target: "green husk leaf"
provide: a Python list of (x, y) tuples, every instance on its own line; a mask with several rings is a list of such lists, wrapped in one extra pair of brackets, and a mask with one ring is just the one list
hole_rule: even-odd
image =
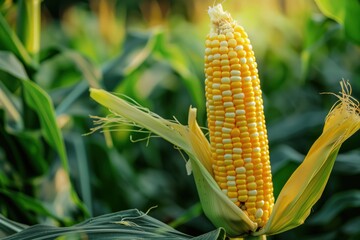
[[(231, 201), (219, 188), (212, 175), (210, 159), (211, 156), (209, 143), (196, 122), (196, 109), (190, 107), (189, 116), (189, 128), (180, 124), (166, 120), (144, 109), (130, 104), (124, 100), (103, 90), (95, 89), (90, 89), (91, 97), (99, 103), (107, 108), (116, 115), (101, 119), (101, 128), (105, 126), (110, 126), (114, 127), (123, 123), (129, 124), (128, 120), (141, 128), (145, 128), (162, 137), (168, 141), (186, 152), (190, 159), (191, 167), (204, 213), (216, 227), (223, 227), (229, 236), (240, 236), (256, 230), (257, 224), (251, 221), (246, 214)], [(96, 127), (94, 130), (100, 129)]]
[(335, 104), (333, 108), (327, 116), (322, 134), (313, 145), (301, 165), (295, 171), (289, 179), (279, 194), (268, 222), (265, 227), (259, 234), (265, 233), (269, 235), (283, 232), (291, 229), (303, 223), (310, 213), (311, 209), (321, 196), (325, 187), (334, 164), (337, 155), (342, 143), (360, 129), (360, 114), (359, 103), (350, 96), (351, 92), (351, 85), (347, 82), (341, 82), (342, 89), (341, 96), (336, 95), (339, 99), (338, 104)]
[[(209, 161), (209, 159), (200, 160), (197, 156), (202, 156), (206, 158), (207, 154), (201, 154), (193, 156), (190, 156), (191, 165), (200, 200), (205, 214), (216, 227), (223, 227), (229, 236), (237, 236), (244, 235), (249, 232), (256, 230), (257, 224), (251, 221), (248, 216), (225, 195), (221, 190), (210, 172), (204, 166), (202, 162)], [(189, 126), (192, 131), (190, 133), (199, 133), (200, 129), (196, 130), (193, 129), (198, 128), (196, 121), (196, 109), (191, 108), (189, 112)], [(202, 144), (191, 144), (197, 153), (206, 149), (206, 145)], [(207, 142), (205, 136), (204, 138)]]
[[(143, 128), (147, 129), (156, 134), (160, 136), (171, 143), (187, 152), (190, 151), (190, 147), (188, 143), (184, 140), (184, 134), (186, 134), (186, 130), (184, 126), (164, 119), (150, 112), (143, 108), (142, 107), (142, 111), (139, 106), (131, 105), (126, 101), (104, 90), (91, 88), (90, 91), (90, 96), (96, 101), (100, 104), (114, 112), (117, 116), (125, 119), (125, 121), (129, 121)], [(115, 119), (105, 119), (104, 123), (110, 123)], [(118, 118), (114, 120), (122, 121), (122, 119)]]
[(199, 160), (195, 158), (190, 158), (192, 165), (192, 169), (198, 193), (203, 210), (205, 214), (213, 224), (217, 227), (223, 227), (226, 231), (228, 235), (233, 237), (238, 236), (246, 235), (247, 233), (255, 231), (257, 227), (257, 224), (251, 221), (246, 214), (229, 199), (220, 189), (214, 179), (206, 170), (203, 166), (199, 164)]

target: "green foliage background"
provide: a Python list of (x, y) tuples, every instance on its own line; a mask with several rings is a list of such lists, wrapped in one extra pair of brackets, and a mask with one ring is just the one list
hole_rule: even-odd
[[(203, 216), (192, 177), (186, 175), (185, 162), (178, 150), (160, 138), (148, 138), (147, 134), (122, 131), (99, 133), (84, 136), (93, 125), (90, 115), (104, 116), (108, 113), (89, 98), (88, 87), (96, 87), (126, 95), (163, 117), (170, 119), (174, 117), (186, 125), (189, 105), (197, 107), (200, 126), (206, 126), (203, 63), (204, 39), (210, 27), (206, 10), (214, 1), (163, 1), (159, 0), (141, 1), (94, 0), (86, 1), (42, 1), (41, 6), (41, 48), (39, 53), (33, 53), (24, 47), (24, 37), (15, 33), (22, 25), (15, 22), (25, 18), (18, 9), (21, 1), (1, 0), (0, 6), (0, 213), (9, 219), (29, 225), (43, 223), (59, 226), (69, 226), (94, 216), (134, 208), (144, 211), (157, 204), (150, 215), (187, 234), (195, 236), (214, 230), (213, 225)], [(248, 32), (257, 58), (262, 85), (270, 145), (273, 177), (276, 195), (321, 132), (326, 114), (337, 99), (321, 92), (340, 92), (339, 80), (350, 79), (355, 97), (360, 98), (359, 24), (360, 2), (351, 0), (343, 1), (319, 0), (315, 1), (265, 0), (248, 1), (230, 0), (222, 4)], [(268, 238), (273, 239), (356, 239), (360, 237), (360, 137), (358, 133), (343, 145), (325, 192), (305, 224), (294, 230)]]

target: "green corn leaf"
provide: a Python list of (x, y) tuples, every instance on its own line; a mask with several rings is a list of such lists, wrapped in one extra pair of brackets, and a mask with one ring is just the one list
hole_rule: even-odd
[(340, 1), (336, 0), (315, 0), (315, 1), (322, 12), (327, 16), (335, 20), (344, 26), (345, 33), (348, 37), (350, 39), (360, 45), (360, 23), (359, 19), (360, 11), (360, 2), (357, 0), (344, 0)]
[(100, 72), (89, 60), (80, 54), (78, 52), (66, 49), (61, 49), (63, 52), (64, 56), (74, 63), (83, 76), (84, 78), (88, 83), (91, 87), (99, 88), (100, 86), (101, 73)]
[(31, 215), (34, 212), (42, 216), (49, 216), (56, 220), (60, 222), (64, 222), (54, 214), (50, 212), (47, 208), (45, 208), (43, 204), (38, 200), (28, 196), (20, 192), (11, 191), (6, 189), (0, 189), (0, 195), (2, 199), (6, 199), (7, 198), (12, 199), (13, 202), (17, 205), (22, 207), (22, 209), (27, 211), (27, 214)]
[(23, 45), (17, 36), (12, 30), (0, 12), (0, 50), (5, 50), (9, 51), (13, 53), (27, 65), (30, 66), (34, 67), (35, 65), (33, 61)]
[[(60, 157), (63, 167), (68, 174), (69, 172), (68, 160), (62, 134), (58, 126), (57, 127), (55, 112), (51, 99), (46, 92), (33, 82), (24, 80), (22, 81), (25, 98), (28, 105), (38, 114), (40, 121), (42, 130), (42, 134), (49, 144), (51, 146), (57, 151)], [(78, 197), (76, 193), (73, 188), (71, 188), (72, 194), (72, 198), (76, 205), (81, 208), (84, 213), (88, 213), (85, 207)]]
[(46, 92), (33, 82), (29, 80), (24, 68), (21, 63), (17, 60), (15, 56), (10, 53), (4, 52), (0, 52), (1, 59), (0, 62), (0, 70), (7, 73), (11, 75), (17, 79), (20, 79), (22, 84), (26, 102), (32, 109), (38, 113), (42, 127), (44, 137), (51, 146), (56, 149), (60, 156), (66, 169), (68, 169), (67, 164), (67, 158), (64, 145), (62, 138), (61, 132), (57, 126), (55, 112), (52, 103), (51, 99)]
[(188, 222), (194, 218), (199, 216), (203, 213), (202, 212), (201, 204), (198, 202), (186, 210), (184, 214), (176, 219), (170, 223), (169, 224), (171, 227), (176, 228)]
[(360, 236), (360, 227), (359, 229), (360, 223), (360, 217), (355, 217), (357, 218), (353, 218), (341, 225), (343, 226), (341, 230), (345, 233), (350, 236), (354, 236), (353, 240), (354, 239)]
[[(181, 78), (188, 90), (191, 94), (191, 96), (198, 109), (205, 109), (203, 98), (204, 93), (202, 91), (201, 81), (189, 70), (192, 66), (189, 66), (184, 52), (180, 47), (164, 41), (165, 40), (161, 40), (156, 44), (158, 45), (155, 53), (158, 53), (171, 67)], [(162, 38), (166, 38), (163, 35)], [(201, 94), (198, 93), (201, 92)]]
[(29, 81), (22, 81), (24, 93), (26, 101), (31, 108), (38, 113), (40, 120), (43, 132), (44, 137), (51, 146), (56, 149), (60, 156), (60, 157), (68, 170), (67, 162), (67, 158), (63, 141), (61, 133), (57, 125), (56, 121), (56, 117), (54, 113), (54, 109), (52, 105), (52, 101), (46, 92), (33, 82)]
[(14, 55), (13, 53), (6, 51), (0, 51), (0, 71), (6, 72), (15, 77), (21, 79), (28, 79), (28, 76), (23, 66)]
[(355, 150), (345, 153), (339, 154), (333, 171), (342, 175), (346, 175), (346, 176), (359, 174), (360, 172), (360, 166), (359, 161), (360, 151), (359, 150)]
[[(162, 30), (158, 29), (148, 34), (129, 34), (126, 39), (123, 48), (124, 50), (120, 56), (104, 66), (104, 72), (105, 74), (104, 79), (109, 82), (116, 77), (117, 79), (122, 76), (128, 76), (138, 69), (145, 61), (151, 54)], [(110, 87), (113, 88), (113, 86)]]
[(359, 208), (360, 206), (360, 191), (358, 190), (348, 190), (350, 191), (342, 192), (338, 193), (330, 198), (311, 220), (311, 224), (324, 225), (328, 224), (332, 220), (337, 216), (344, 210), (351, 208)]
[(41, 0), (20, 0), (18, 4), (17, 33), (19, 37), (27, 51), (32, 57), (37, 64), (39, 57), (40, 44), (41, 12), (40, 6), (41, 4)]
[(225, 240), (225, 233), (223, 229), (218, 229), (197, 237), (193, 237), (189, 235), (180, 232), (142, 212), (135, 209), (128, 210), (109, 214), (93, 218), (73, 226), (64, 228), (42, 225), (36, 225), (26, 229), (18, 233), (3, 239), (4, 240), (11, 240), (20, 239), (24, 240), (41, 239), (108, 239), (174, 239), (217, 240)]
[[(40, 120), (42, 133), (48, 144), (58, 153), (66, 172), (69, 173), (68, 160), (62, 134), (57, 124), (55, 112), (52, 101), (48, 94), (40, 87), (35, 83), (29, 80), (24, 69), (23, 65), (19, 62), (17, 58), (10, 53), (1, 52), (0, 54), (5, 60), (0, 62), (0, 71), (10, 74), (15, 80), (18, 79), (22, 84), (25, 101), (29, 107), (36, 112)], [(87, 212), (84, 206), (73, 189), (71, 189), (73, 200), (77, 206), (81, 208), (84, 213)]]
[(0, 80), (0, 107), (5, 109), (7, 113), (8, 122), (9, 122), (13, 123), (10, 125), (15, 125), (17, 129), (19, 129), (23, 127), (23, 121), (22, 121), (20, 112), (18, 108), (12, 98), (12, 94), (10, 92), (1, 81), (1, 78)]
[(19, 232), (27, 228), (28, 226), (23, 224), (12, 221), (6, 218), (2, 215), (0, 213), (0, 237), (3, 237), (11, 235)]

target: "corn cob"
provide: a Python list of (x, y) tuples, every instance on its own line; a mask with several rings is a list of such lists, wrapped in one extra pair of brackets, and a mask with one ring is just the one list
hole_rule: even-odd
[(244, 29), (235, 22), (227, 12), (223, 12), (221, 4), (209, 9), (212, 26), (205, 42), (205, 83), (207, 116), (212, 156), (212, 166), (216, 182), (225, 194), (248, 215), (251, 220), (258, 223), (259, 228), (265, 225), (270, 215), (274, 202), (267, 135), (264, 116), (262, 95), (255, 56), (248, 37)]

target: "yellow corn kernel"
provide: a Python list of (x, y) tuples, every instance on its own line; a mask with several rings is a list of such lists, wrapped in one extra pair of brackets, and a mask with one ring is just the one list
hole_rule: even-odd
[(246, 212), (251, 219), (258, 223), (259, 227), (264, 226), (271, 212), (274, 203), (269, 156), (268, 144), (263, 107), (262, 95), (258, 73), (257, 66), (251, 44), (244, 29), (233, 20), (230, 15), (224, 12), (215, 14), (210, 8), (209, 13), (212, 24), (212, 28), (205, 42), (205, 86), (207, 106), (207, 116), (212, 155), (212, 160), (215, 179), (220, 187), (234, 203)]

